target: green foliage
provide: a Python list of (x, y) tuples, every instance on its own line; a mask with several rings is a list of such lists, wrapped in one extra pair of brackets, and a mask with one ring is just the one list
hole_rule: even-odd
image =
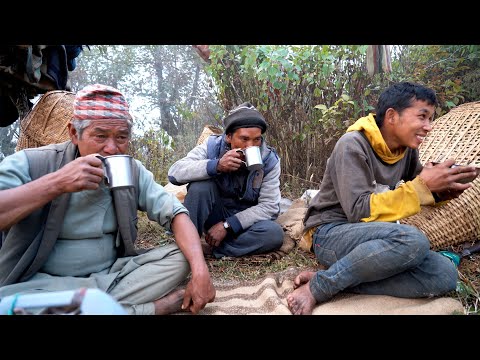
[(144, 164), (146, 168), (152, 172), (156, 181), (164, 185), (166, 185), (168, 181), (167, 173), (172, 162), (173, 152), (173, 140), (165, 131), (161, 130), (148, 129), (142, 136), (134, 135), (131, 141), (130, 148), (130, 155), (139, 160)]
[(77, 59), (77, 68), (71, 73), (69, 78), (73, 91), (77, 91), (87, 85), (99, 83), (115, 87), (122, 90), (121, 81), (135, 70), (134, 64), (136, 57), (136, 47), (132, 46), (118, 45), (96, 45), (90, 46), (90, 50), (85, 49)]
[[(269, 125), (266, 138), (278, 151), (282, 160), (282, 174), (298, 176), (317, 183), (321, 180), (325, 163), (332, 146), (343, 131), (346, 124), (356, 117), (366, 115), (372, 108), (371, 104), (376, 95), (375, 90), (380, 88), (366, 74), (365, 67), (366, 45), (338, 46), (317, 45), (299, 46), (277, 45), (233, 45), (225, 46), (211, 46), (211, 63), (207, 70), (217, 84), (219, 99), (226, 111), (245, 101), (250, 101), (263, 113)], [(314, 107), (322, 103), (330, 112), (320, 114)], [(349, 100), (344, 102), (345, 96), (349, 96)]]
[(480, 100), (480, 68), (472, 68), (472, 70), (466, 73), (462, 78), (462, 83), (463, 91), (465, 98), (466, 102), (476, 101)]
[[(91, 83), (101, 83), (115, 87), (122, 91), (130, 105), (135, 116), (135, 129), (148, 128), (153, 122), (172, 136), (180, 135), (185, 132), (200, 133), (206, 120), (199, 117), (205, 112), (216, 113), (220, 110), (213, 93), (212, 88), (208, 86), (208, 77), (203, 69), (203, 63), (190, 45), (94, 45), (79, 58), (76, 70), (71, 75), (72, 89), (76, 91)], [(144, 114), (151, 114), (147, 119)]]
[(326, 137), (325, 143), (338, 139), (345, 131), (356, 119), (348, 117), (348, 115), (355, 106), (355, 102), (350, 100), (349, 95), (342, 95), (332, 106), (328, 108), (324, 104), (314, 106), (314, 108), (319, 110), (319, 116), (317, 120), (320, 127), (316, 130), (321, 129)]
[[(135, 130), (145, 134), (132, 140), (132, 152), (136, 152), (150, 164), (161, 180), (165, 179), (165, 168), (192, 148), (205, 124), (220, 125), (224, 113), (243, 101), (251, 101), (264, 115), (269, 125), (266, 140), (276, 148), (281, 157), (282, 175), (289, 179), (303, 179), (298, 184), (314, 188), (320, 183), (327, 159), (337, 139), (353, 121), (373, 111), (380, 92), (391, 83), (406, 80), (419, 82), (435, 89), (440, 102), (436, 116), (442, 116), (453, 107), (469, 101), (480, 100), (480, 45), (404, 45), (392, 47), (392, 72), (369, 76), (366, 70), (366, 57), (367, 45), (210, 45), (210, 63), (206, 66), (190, 45), (95, 45), (84, 51), (77, 60), (77, 67), (70, 75), (72, 90), (76, 91), (86, 85), (97, 82), (117, 87), (125, 94), (135, 115)], [(2, 149), (10, 153), (16, 141), (10, 128), (3, 138)], [(148, 130), (154, 125), (164, 132)]]
[(392, 80), (396, 81), (407, 80), (422, 83), (430, 87), (436, 91), (439, 102), (437, 110), (437, 117), (445, 114), (454, 107), (466, 102), (479, 100), (480, 91), (477, 83), (480, 60), (480, 46), (474, 45), (414, 45), (412, 46), (398, 46), (395, 50), (395, 61), (392, 61)]
[(471, 314), (475, 314), (479, 315), (480, 311), (478, 307), (480, 296), (479, 291), (473, 286), (469, 280), (465, 278), (463, 282), (462, 280), (457, 281), (456, 294), (459, 301), (461, 302), (465, 309), (465, 313), (468, 315)]
[(425, 84), (436, 91), (439, 101), (437, 116), (443, 115), (453, 107), (468, 101), (477, 101), (480, 93), (479, 77), (480, 45), (435, 45), (393, 46), (391, 55), (392, 71), (369, 76), (366, 70), (366, 57), (367, 45), (309, 45), (305, 46), (281, 45), (211, 45), (211, 63), (206, 69), (216, 83), (218, 99), (226, 111), (245, 101), (250, 101), (263, 113), (269, 125), (266, 137), (270, 144), (276, 147), (281, 157), (283, 174), (290, 178), (301, 178), (314, 184), (321, 182), (326, 161), (336, 141), (349, 124), (373, 111), (380, 92), (393, 82), (408, 80)]

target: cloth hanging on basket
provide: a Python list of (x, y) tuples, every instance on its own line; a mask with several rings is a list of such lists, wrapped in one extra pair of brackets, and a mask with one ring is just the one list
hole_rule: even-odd
[[(29, 100), (48, 91), (59, 90), (70, 90), (68, 79), (69, 71), (73, 71), (76, 66), (76, 59), (87, 45), (15, 45), (0, 47), (0, 94), (2, 101), (0, 108), (0, 127), (8, 126), (18, 119), (22, 119), (33, 106)], [(13, 110), (12, 105), (16, 107), (17, 113)]]

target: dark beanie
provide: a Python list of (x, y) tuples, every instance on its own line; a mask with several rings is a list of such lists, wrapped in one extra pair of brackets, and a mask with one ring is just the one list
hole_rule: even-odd
[(256, 109), (250, 102), (246, 102), (231, 110), (228, 115), (224, 120), (225, 133), (231, 133), (240, 128), (253, 127), (257, 127), (261, 129), (263, 134), (267, 128), (267, 124), (264, 118)]

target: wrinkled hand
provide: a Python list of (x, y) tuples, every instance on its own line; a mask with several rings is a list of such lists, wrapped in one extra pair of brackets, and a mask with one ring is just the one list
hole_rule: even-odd
[(82, 157), (79, 157), (58, 170), (57, 170), (56, 175), (60, 185), (63, 189), (64, 192), (76, 192), (84, 190), (93, 190), (98, 189), (100, 182), (103, 181), (104, 172), (102, 166), (102, 161), (93, 154)]
[(223, 222), (219, 222), (211, 227), (205, 235), (205, 240), (209, 245), (214, 247), (218, 247), (225, 238), (227, 234), (227, 230), (223, 227)]
[(206, 304), (214, 301), (216, 295), (216, 291), (215, 289), (208, 270), (196, 275), (192, 274), (192, 278), (188, 283), (186, 289), (182, 305), (182, 309), (188, 310), (194, 314), (196, 314), (206, 306)]
[(457, 197), (465, 190), (471, 187), (471, 183), (464, 184), (457, 182), (461, 180), (475, 175), (475, 168), (470, 166), (460, 166), (452, 168), (450, 167), (456, 162), (452, 159), (449, 159), (441, 163), (434, 166), (432, 163), (427, 163), (419, 175), (424, 181), (432, 193), (433, 191), (440, 196), (444, 196), (445, 200)]
[(217, 171), (222, 173), (223, 172), (232, 172), (236, 171), (243, 165), (244, 155), (240, 152), (236, 151), (239, 149), (233, 149), (226, 152), (219, 161), (217, 167)]

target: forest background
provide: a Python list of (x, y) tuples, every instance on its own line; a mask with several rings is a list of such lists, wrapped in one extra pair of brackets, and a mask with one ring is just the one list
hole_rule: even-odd
[[(297, 198), (307, 189), (317, 189), (322, 179), (326, 161), (337, 140), (353, 122), (373, 111), (380, 92), (391, 83), (405, 80), (419, 82), (433, 88), (437, 93), (440, 103), (436, 116), (441, 116), (455, 106), (480, 99), (480, 45), (394, 45), (388, 47), (392, 67), (377, 66), (373, 74), (367, 67), (367, 45), (216, 45), (202, 46), (180, 45), (91, 45), (78, 56), (76, 69), (69, 74), (71, 90), (75, 92), (89, 84), (100, 83), (116, 87), (124, 93), (135, 117), (134, 133), (130, 153), (145, 164), (154, 174), (157, 181), (164, 185), (168, 182), (166, 174), (170, 165), (193, 148), (205, 125), (213, 125), (222, 128), (222, 119), (231, 108), (245, 101), (252, 102), (265, 117), (269, 127), (265, 137), (269, 144), (275, 147), (281, 158), (282, 174), (281, 183), (283, 196)], [(19, 133), (19, 120), (8, 127), (0, 128), (0, 159), (14, 152)]]
[[(206, 125), (213, 125), (223, 129), (222, 119), (235, 105), (248, 101), (255, 105), (265, 117), (269, 127), (264, 137), (279, 153), (282, 167), (281, 184), (282, 196), (291, 200), (296, 199), (308, 189), (319, 189), (327, 159), (336, 142), (350, 124), (373, 111), (380, 92), (391, 83), (402, 81), (418, 82), (434, 89), (439, 100), (436, 117), (442, 116), (456, 106), (469, 102), (480, 100), (480, 45), (388, 45), (389, 64), (369, 61), (368, 52), (372, 45), (127, 45), (88, 45), (78, 58), (76, 67), (69, 75), (71, 91), (76, 92), (89, 84), (100, 83), (116, 87), (125, 94), (134, 116), (134, 132), (129, 152), (153, 173), (157, 181), (163, 185), (168, 183), (167, 172), (171, 164), (193, 148)], [(279, 261), (253, 263), (243, 260), (209, 262), (209, 267), (216, 279), (252, 279), (292, 267), (307, 269), (317, 265), (314, 257), (297, 248)], [(459, 299), (464, 306), (466, 314), (480, 314), (480, 256), (474, 255), (463, 260), (459, 268), (460, 280), (451, 296)], [(21, 118), (8, 127), (0, 127), (0, 160), (15, 151)], [(140, 245), (150, 246), (172, 240), (145, 220)]]

